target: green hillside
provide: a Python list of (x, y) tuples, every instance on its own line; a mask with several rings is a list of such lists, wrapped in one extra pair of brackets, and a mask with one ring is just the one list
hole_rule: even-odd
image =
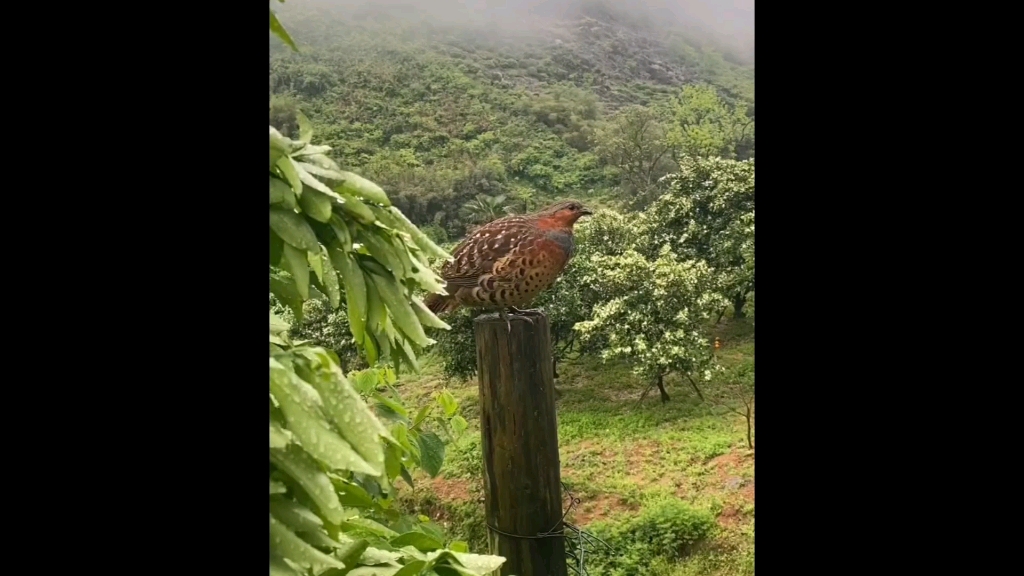
[(682, 85), (706, 82), (715, 88), (725, 105), (743, 105), (752, 119), (754, 107), (753, 69), (729, 62), (726, 56), (675, 30), (649, 27), (601, 4), (585, 4), (567, 20), (549, 19), (524, 30), (504, 23), (440, 23), (412, 9), (347, 9), (315, 6), (300, 1), (284, 4), (279, 17), (302, 48), (296, 55), (272, 37), (270, 64), (271, 123), (287, 134), (296, 128), (291, 111), (297, 108), (306, 113), (323, 143), (332, 147), (340, 162), (381, 184), (416, 225), (440, 224), (450, 235), (461, 236), (465, 224), (454, 211), (479, 194), (502, 195), (525, 209), (555, 198), (572, 196), (601, 205), (618, 205), (625, 200), (619, 170), (600, 154), (599, 130), (626, 106), (639, 104), (668, 118)]

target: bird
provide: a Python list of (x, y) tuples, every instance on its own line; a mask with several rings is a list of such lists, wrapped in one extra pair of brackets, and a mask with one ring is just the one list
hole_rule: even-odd
[(431, 312), (438, 315), (453, 312), (461, 307), (497, 310), (510, 326), (506, 310), (519, 316), (536, 311), (520, 310), (553, 284), (575, 253), (573, 227), (579, 218), (594, 213), (576, 200), (564, 200), (531, 214), (506, 216), (477, 228), (454, 249), (451, 260), (443, 266), (440, 275), (446, 283), (447, 294), (432, 294), (423, 302)]

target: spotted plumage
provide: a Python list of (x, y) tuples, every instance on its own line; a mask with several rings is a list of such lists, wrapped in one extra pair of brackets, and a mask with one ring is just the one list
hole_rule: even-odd
[(486, 308), (501, 310), (518, 308), (527, 305), (552, 284), (575, 253), (573, 226), (580, 217), (592, 213), (576, 201), (563, 201), (530, 215), (515, 215), (501, 218), (474, 230), (453, 252), (453, 259), (442, 268), (441, 275), (447, 283), (448, 296), (432, 295), (425, 301), (429, 309), (435, 313), (450, 312), (462, 306)]

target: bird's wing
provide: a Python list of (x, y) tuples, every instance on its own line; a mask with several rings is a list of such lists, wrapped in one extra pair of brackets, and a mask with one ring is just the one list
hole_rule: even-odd
[(448, 284), (454, 288), (475, 286), (482, 276), (493, 272), (496, 264), (518, 253), (521, 247), (525, 247), (524, 243), (536, 230), (535, 224), (520, 216), (512, 216), (498, 220), (476, 229), (469, 237), (456, 247), (453, 253), (453, 259), (444, 266), (441, 274)]

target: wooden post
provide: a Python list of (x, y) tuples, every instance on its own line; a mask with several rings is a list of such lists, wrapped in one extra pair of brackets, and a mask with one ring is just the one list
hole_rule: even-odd
[[(529, 317), (509, 316), (510, 325), (496, 314), (485, 314), (475, 320), (474, 325), (477, 353), (481, 408), (480, 420), (484, 469), (485, 506), (490, 552), (507, 558), (500, 571), (500, 576), (568, 576), (561, 522), (563, 512), (549, 323), (544, 313), (531, 313)], [(540, 538), (535, 536), (552, 530), (559, 536)]]

